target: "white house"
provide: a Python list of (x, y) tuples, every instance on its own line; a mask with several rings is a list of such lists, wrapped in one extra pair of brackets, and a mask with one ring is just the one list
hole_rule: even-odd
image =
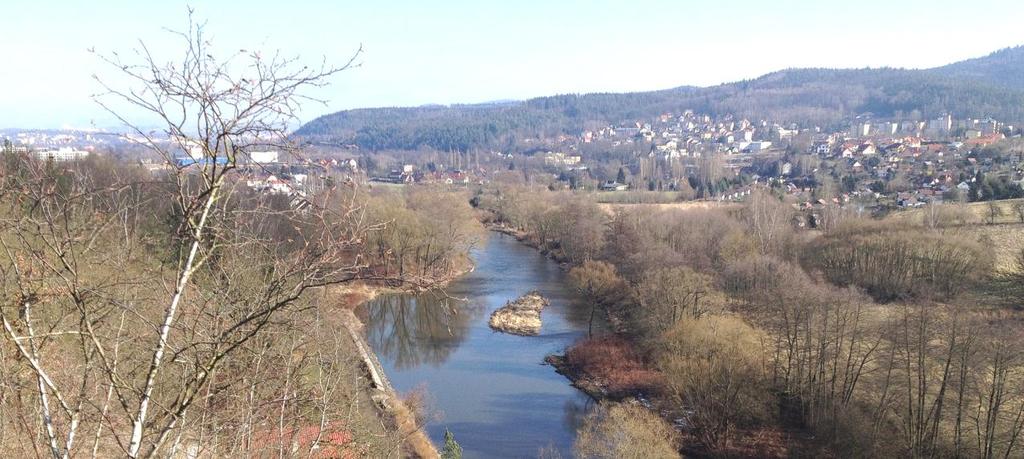
[(279, 159), (279, 151), (253, 151), (249, 152), (249, 156), (252, 163), (259, 164), (264, 164), (277, 163)]
[(74, 149), (71, 147), (62, 147), (56, 150), (43, 150), (35, 152), (36, 157), (41, 160), (68, 161), (83, 159), (89, 155), (88, 151)]
[(756, 152), (766, 150), (770, 148), (773, 142), (767, 141), (760, 141), (756, 142), (751, 142), (743, 149), (752, 152)]

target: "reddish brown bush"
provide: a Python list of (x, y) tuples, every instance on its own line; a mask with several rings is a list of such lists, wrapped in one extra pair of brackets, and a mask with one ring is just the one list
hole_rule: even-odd
[(566, 363), (573, 368), (591, 378), (608, 392), (609, 396), (620, 397), (642, 393), (651, 393), (659, 391), (662, 386), (662, 376), (659, 372), (646, 368), (640, 355), (635, 351), (630, 343), (620, 338), (612, 337), (586, 339), (575, 345), (566, 352)]
[(256, 433), (252, 441), (251, 450), (257, 457), (268, 457), (276, 455), (282, 451), (290, 453), (298, 452), (313, 458), (351, 458), (360, 457), (360, 453), (352, 449), (354, 437), (342, 422), (329, 422), (322, 427), (318, 425), (307, 425), (296, 427), (275, 428), (271, 430)]

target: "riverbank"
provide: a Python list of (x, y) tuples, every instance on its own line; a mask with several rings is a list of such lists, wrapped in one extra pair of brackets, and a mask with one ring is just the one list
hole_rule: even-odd
[(439, 458), (439, 453), (429, 438), (416, 423), (416, 416), (391, 385), (385, 374), (379, 361), (364, 338), (362, 332), (363, 324), (350, 309), (342, 309), (339, 314), (343, 325), (356, 348), (363, 369), (370, 379), (370, 398), (381, 414), (391, 421), (393, 427), (404, 440), (405, 450), (408, 456), (427, 459)]
[(611, 335), (577, 341), (562, 355), (553, 354), (545, 357), (545, 362), (555, 368), (557, 372), (570, 380), (573, 386), (585, 392), (597, 401), (607, 400), (620, 401), (631, 398), (646, 399), (659, 396), (665, 384), (664, 376), (658, 371), (649, 367), (642, 357), (627, 340)]
[(563, 376), (569, 381), (571, 385), (587, 395), (596, 402), (600, 402), (607, 399), (607, 392), (599, 381), (571, 365), (568, 364), (564, 355), (550, 354), (544, 358), (544, 363), (553, 367), (554, 371)]
[[(359, 282), (343, 286), (328, 290), (328, 295), (340, 300), (338, 316), (341, 324), (354, 345), (362, 371), (370, 381), (368, 395), (381, 416), (390, 421), (391, 426), (403, 440), (406, 456), (427, 459), (439, 458), (439, 454), (436, 447), (416, 420), (418, 415), (405, 402), (391, 384), (378, 358), (365, 338), (364, 325), (353, 312), (356, 307), (381, 295), (421, 291), (426, 283), (421, 282), (409, 283), (405, 288), (364, 282)], [(455, 272), (444, 279), (432, 282), (434, 286), (442, 286), (474, 269), (473, 263), (467, 263), (466, 267)]]
[(493, 231), (513, 237), (519, 242), (526, 246), (536, 250), (543, 255), (554, 262), (564, 271), (568, 271), (572, 267), (568, 260), (559, 256), (553, 251), (542, 249), (537, 242), (531, 238), (531, 234), (525, 231), (510, 227), (504, 224), (500, 224), (492, 222), (486, 222), (485, 226), (489, 231)]

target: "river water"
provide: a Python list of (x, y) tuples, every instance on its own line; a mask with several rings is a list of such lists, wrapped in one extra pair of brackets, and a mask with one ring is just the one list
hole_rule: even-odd
[[(385, 295), (364, 304), (358, 312), (366, 325), (367, 339), (380, 359), (395, 389), (403, 393), (418, 389), (426, 390), (431, 413), (425, 427), (435, 444), (442, 448), (445, 428), (450, 429), (468, 457), (537, 457), (542, 448), (558, 451), (564, 457), (570, 457), (578, 420), (591, 404), (587, 396), (569, 385), (568, 381), (543, 362), (545, 355), (561, 351), (587, 332), (586, 312), (572, 306), (572, 295), (566, 284), (565, 273), (552, 261), (506, 235), (491, 232), (473, 252), (476, 269), (448, 285), (443, 292)], [(543, 325), (539, 336), (524, 337), (494, 332), (486, 325), (491, 312), (530, 290), (539, 290), (551, 303), (542, 313)]]

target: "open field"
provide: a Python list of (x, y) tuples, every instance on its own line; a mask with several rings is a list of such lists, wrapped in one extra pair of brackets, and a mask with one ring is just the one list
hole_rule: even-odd
[[(999, 210), (992, 224), (988, 224), (989, 202), (978, 202), (963, 204), (973, 218), (968, 224), (959, 226), (958, 229), (976, 235), (980, 239), (990, 243), (996, 257), (996, 266), (1002, 268), (1013, 262), (1013, 258), (1024, 246), (1024, 225), (1012, 207), (1017, 203), (1024, 202), (1024, 199), (994, 201)], [(919, 208), (892, 213), (888, 218), (896, 220), (922, 222), (926, 215), (928, 208)]]
[[(993, 201), (993, 203), (998, 210), (993, 222), (994, 224), (1017, 223), (1021, 223), (1021, 217), (1014, 211), (1014, 206), (1018, 203), (1024, 202), (1024, 199), (1014, 199), (1010, 200)], [(974, 214), (979, 221), (987, 223), (988, 213), (990, 211), (989, 202), (974, 202), (966, 205)]]
[(984, 225), (973, 225), (967, 231), (978, 234), (978, 237), (991, 242), (996, 259), (996, 265), (999, 270), (1009, 266), (1014, 262), (1014, 258), (1024, 247), (1024, 224), (1016, 223), (1004, 223), (1006, 224)]
[(633, 190), (627, 191), (596, 192), (592, 193), (596, 202), (600, 203), (617, 204), (634, 204), (673, 203), (679, 201), (679, 192), (673, 191), (660, 191)]
[(599, 206), (604, 210), (611, 213), (626, 209), (635, 208), (645, 208), (661, 210), (673, 209), (688, 210), (727, 209), (734, 209), (742, 207), (740, 203), (712, 201), (686, 201), (666, 203), (604, 203), (599, 201)]
[[(996, 224), (1004, 224), (1021, 223), (1020, 218), (1014, 209), (1014, 205), (1024, 201), (1024, 199), (1010, 199), (1008, 200), (993, 201), (994, 205), (999, 209), (993, 221)], [(987, 223), (987, 219), (990, 211), (989, 202), (983, 201), (961, 204), (973, 214), (974, 218), (974, 223)], [(910, 219), (920, 222), (929, 208), (926, 207), (903, 210), (892, 213), (888, 218), (899, 219)], [(957, 205), (955, 204), (942, 204), (945, 205)]]

